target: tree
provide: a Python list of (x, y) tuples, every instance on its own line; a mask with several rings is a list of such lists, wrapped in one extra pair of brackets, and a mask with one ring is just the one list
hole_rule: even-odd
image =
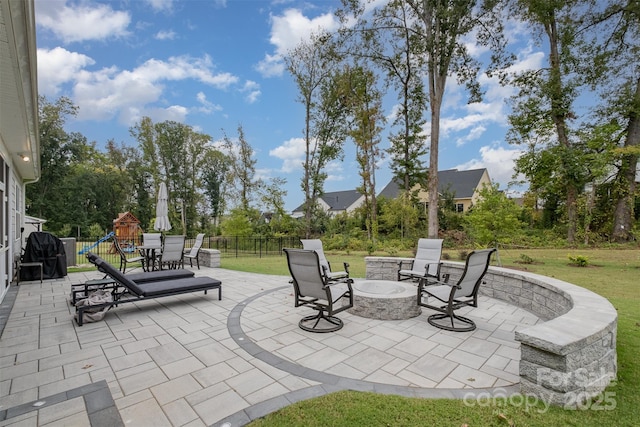
[(621, 146), (616, 152), (617, 158), (614, 164), (617, 170), (612, 191), (614, 207), (611, 239), (620, 242), (631, 240), (634, 220), (634, 210), (636, 195), (636, 170), (640, 155), (640, 78), (637, 67), (640, 50), (640, 3), (635, 0), (612, 0), (607, 2), (603, 10), (595, 11), (587, 15), (588, 34), (592, 36), (586, 45), (585, 56), (591, 66), (587, 69), (592, 88), (598, 88), (604, 102), (598, 112), (597, 117), (606, 122), (614, 121), (624, 130), (619, 135)]
[(440, 116), (447, 78), (455, 75), (460, 83), (465, 85), (469, 93), (470, 102), (480, 101), (481, 96), (477, 75), (481, 66), (470, 55), (463, 37), (473, 33), (478, 44), (492, 47), (492, 66), (501, 67), (505, 43), (503, 38), (500, 11), (497, 0), (487, 0), (480, 2), (473, 0), (452, 0), (445, 2), (430, 0), (405, 0), (422, 27), (415, 33), (421, 37), (421, 43), (416, 44), (420, 49), (414, 53), (420, 56), (425, 65), (428, 83), (428, 91), (430, 111), (430, 137), (428, 191), (428, 237), (437, 238), (439, 229), (438, 220), (439, 187), (438, 182), (438, 162), (440, 135)]
[(303, 134), (305, 146), (305, 157), (303, 163), (303, 174), (301, 186), (305, 196), (304, 203), (306, 229), (305, 233), (307, 238), (311, 236), (312, 228), (312, 219), (317, 199), (323, 192), (323, 188), (327, 175), (324, 169), (329, 162), (339, 158), (342, 154), (345, 126), (341, 93), (333, 83), (338, 64), (338, 59), (329, 34), (314, 34), (309, 41), (301, 42), (285, 56), (286, 68), (294, 79), (300, 93), (298, 100), (305, 108)]
[(497, 184), (490, 186), (486, 186), (479, 191), (479, 200), (466, 215), (465, 219), (467, 226), (467, 230), (472, 237), (474, 241), (483, 246), (492, 245), (496, 247), (504, 239), (513, 236), (522, 228), (522, 224), (519, 219), (521, 212), (521, 208), (516, 205), (514, 201), (507, 198), (503, 192), (499, 191)]
[(209, 201), (203, 209), (202, 217), (206, 217), (206, 213), (209, 213), (213, 219), (214, 228), (219, 225), (221, 216), (224, 212), (227, 203), (224, 189), (229, 170), (231, 166), (232, 161), (230, 157), (217, 150), (208, 150), (205, 156), (205, 161), (206, 167), (201, 170), (201, 177), (204, 188), (204, 192)]
[[(383, 72), (387, 86), (397, 90), (398, 105), (393, 112), (393, 126), (398, 129), (388, 135), (392, 146), (387, 150), (391, 159), (390, 168), (406, 192), (410, 192), (416, 184), (422, 183), (426, 177), (426, 170), (421, 159), (427, 152), (425, 144), (426, 138), (423, 127), (425, 123), (424, 113), (428, 107), (423, 80), (426, 76), (416, 53), (420, 49), (417, 45), (422, 40), (416, 34), (411, 22), (412, 13), (405, 1), (393, 0), (382, 6), (373, 10), (370, 19), (366, 3), (352, 0), (343, 0), (344, 10), (337, 12), (344, 22), (350, 23), (342, 31), (345, 38), (352, 40), (346, 52), (358, 60), (364, 59), (372, 63)], [(357, 18), (357, 25), (351, 25), (352, 18), (347, 16), (348, 11)]]
[(388, 237), (392, 236), (401, 240), (420, 233), (416, 233), (417, 226), (419, 222), (419, 213), (412, 201), (410, 194), (403, 191), (395, 198), (389, 200), (385, 199), (381, 201), (380, 216), (380, 231), (385, 233)]
[(238, 207), (245, 211), (249, 211), (253, 200), (262, 184), (260, 179), (256, 179), (256, 170), (255, 168), (257, 161), (254, 156), (255, 152), (246, 140), (242, 126), (238, 124), (238, 139), (236, 144), (223, 131), (224, 135), (223, 139), (225, 148), (231, 161), (229, 172), (230, 173), (229, 182), (234, 186), (238, 202)]
[[(552, 186), (564, 196), (567, 216), (567, 241), (571, 244), (575, 242), (577, 223), (577, 199), (587, 179), (584, 164), (579, 161), (582, 149), (581, 142), (573, 138), (570, 122), (575, 116), (573, 105), (578, 94), (577, 90), (583, 82), (576, 55), (580, 45), (578, 16), (581, 7), (587, 7), (589, 3), (576, 0), (561, 2), (542, 0), (516, 0), (511, 5), (512, 14), (520, 18), (546, 42), (549, 50), (549, 59), (548, 68), (537, 70), (528, 70), (521, 73), (512, 80), (520, 89), (518, 94), (514, 96), (515, 104), (514, 111), (510, 118), (512, 129), (509, 140), (517, 144), (526, 143), (540, 154), (546, 151), (550, 154), (545, 158), (552, 161), (544, 162), (545, 172), (541, 172), (534, 167), (522, 168), (525, 159), (518, 162), (519, 168), (517, 172), (525, 171), (533, 175), (524, 175), (544, 186)], [(539, 150), (534, 147), (541, 143)], [(534, 159), (534, 155), (527, 158)]]
[(349, 129), (348, 134), (354, 142), (356, 147), (356, 159), (360, 168), (360, 174), (362, 182), (358, 189), (364, 196), (365, 220), (368, 237), (375, 245), (378, 237), (378, 229), (375, 173), (381, 154), (379, 147), (380, 141), (381, 125), (385, 120), (382, 110), (381, 94), (376, 87), (376, 76), (372, 71), (361, 66), (357, 66), (346, 69), (341, 79), (349, 113)]
[(274, 177), (263, 183), (259, 191), (261, 201), (264, 207), (266, 216), (268, 214), (268, 228), (272, 234), (289, 234), (297, 232), (296, 222), (285, 210), (284, 203), (284, 199), (287, 193), (284, 187), (286, 183), (286, 179), (279, 177)]
[(177, 231), (189, 235), (196, 226), (198, 218), (197, 206), (202, 199), (200, 177), (199, 171), (205, 167), (206, 152), (211, 148), (207, 145), (211, 138), (207, 135), (194, 131), (190, 126), (172, 121), (167, 121), (154, 124), (149, 118), (145, 117), (130, 129), (130, 133), (139, 143), (142, 153), (142, 160), (148, 165), (154, 188), (157, 189), (162, 181), (166, 183), (169, 194), (169, 217), (173, 226)]
[(67, 118), (77, 115), (77, 108), (67, 97), (61, 97), (52, 103), (47, 98), (39, 96), (39, 137), (41, 145), (41, 176), (40, 180), (26, 187), (26, 204), (28, 214), (47, 219), (47, 228), (54, 232), (62, 227), (66, 223), (64, 197), (50, 197), (54, 195), (62, 195), (64, 182), (71, 168), (72, 156), (72, 137), (63, 129)]

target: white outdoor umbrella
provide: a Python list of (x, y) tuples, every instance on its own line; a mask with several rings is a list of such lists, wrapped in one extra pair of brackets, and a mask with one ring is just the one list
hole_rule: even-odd
[(168, 216), (168, 193), (166, 185), (164, 182), (161, 182), (158, 192), (157, 204), (156, 209), (156, 216), (154, 225), (154, 229), (158, 231), (167, 231), (172, 229)]

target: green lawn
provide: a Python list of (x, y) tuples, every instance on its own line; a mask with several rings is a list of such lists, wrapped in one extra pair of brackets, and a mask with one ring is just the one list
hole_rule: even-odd
[[(617, 342), (618, 358), (618, 378), (591, 407), (581, 410), (565, 410), (556, 406), (546, 410), (542, 404), (530, 406), (515, 398), (495, 401), (490, 404), (470, 406), (459, 400), (440, 400), (416, 399), (357, 392), (340, 392), (294, 404), (254, 422), (250, 426), (464, 426), (636, 426), (640, 425), (640, 334), (640, 249), (595, 249), (591, 250), (551, 249), (521, 250), (500, 250), (499, 255), (502, 266), (530, 271), (567, 281), (589, 289), (609, 299), (619, 313)], [(222, 258), (222, 268), (269, 274), (288, 275), (285, 256), (262, 258)], [(337, 267), (343, 261), (350, 262), (352, 277), (365, 277), (364, 253), (345, 254), (327, 252), (327, 258)], [(588, 260), (586, 268), (570, 265), (569, 257), (583, 256)], [(459, 251), (445, 250), (452, 260), (459, 260)], [(530, 264), (522, 264), (523, 254), (534, 261)], [(405, 257), (411, 254), (398, 254)]]

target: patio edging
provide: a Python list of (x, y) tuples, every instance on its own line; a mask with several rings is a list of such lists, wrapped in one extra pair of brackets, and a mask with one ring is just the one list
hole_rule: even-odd
[[(587, 289), (553, 278), (532, 273), (491, 266), (480, 289), (481, 294), (507, 302), (534, 313), (546, 322), (515, 331), (515, 339), (521, 343), (520, 386), (521, 393), (538, 397), (548, 403), (569, 408), (579, 407), (592, 398), (600, 395), (616, 376), (617, 368), (616, 338), (617, 326), (617, 311), (607, 299)], [(397, 265), (400, 260), (411, 260), (411, 258), (385, 257), (365, 257), (366, 279), (387, 280), (396, 280)], [(442, 272), (451, 275), (450, 281), (454, 281), (463, 273), (464, 263), (443, 261)]]

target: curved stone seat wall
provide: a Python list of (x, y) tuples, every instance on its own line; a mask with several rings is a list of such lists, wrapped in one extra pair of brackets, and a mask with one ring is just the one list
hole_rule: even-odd
[[(553, 278), (526, 272), (496, 267), (490, 267), (479, 290), (480, 294), (505, 301), (534, 313), (545, 322), (515, 330), (515, 339), (521, 343), (520, 378), (520, 389), (523, 394), (533, 395), (551, 403), (569, 408), (575, 408), (591, 398), (600, 394), (615, 376), (617, 371), (616, 341), (617, 325), (617, 312), (607, 299), (584, 288)], [(397, 280), (397, 262), (411, 258), (384, 257), (365, 257), (366, 279)], [(443, 261), (441, 273), (450, 275), (450, 282), (455, 282), (464, 271), (464, 263)]]

